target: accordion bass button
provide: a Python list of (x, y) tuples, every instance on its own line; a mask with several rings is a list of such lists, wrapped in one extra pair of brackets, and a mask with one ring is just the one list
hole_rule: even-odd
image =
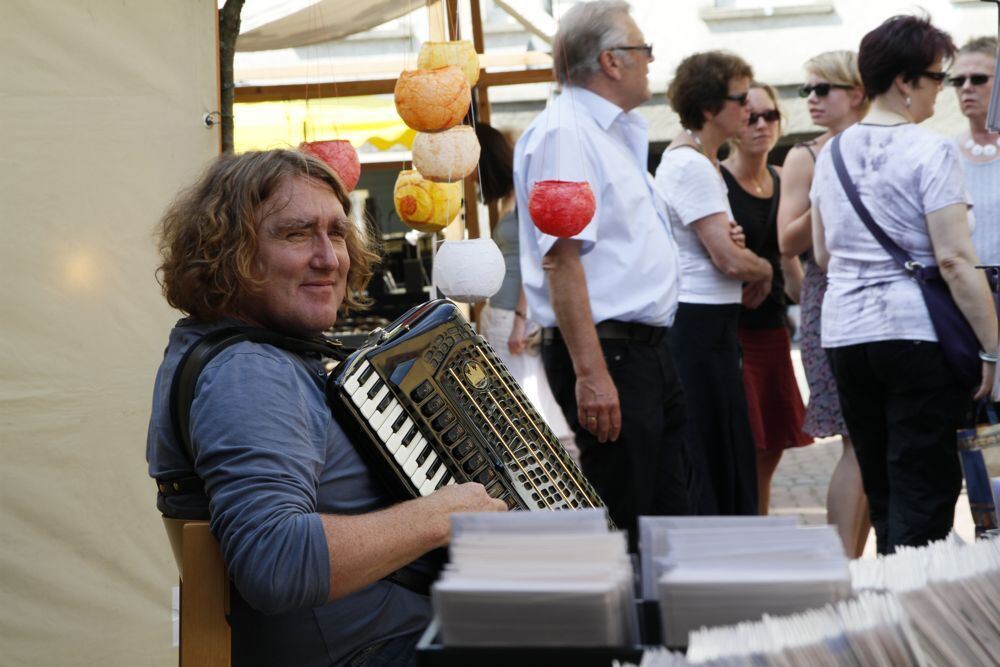
[(433, 389), (428, 381), (426, 380), (421, 383), (413, 390), (412, 390), (410, 395), (413, 400), (418, 403), (423, 401), (428, 396), (432, 393)]

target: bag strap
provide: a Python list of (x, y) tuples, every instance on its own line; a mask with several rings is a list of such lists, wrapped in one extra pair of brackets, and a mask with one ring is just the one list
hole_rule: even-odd
[(319, 337), (307, 339), (290, 336), (266, 329), (234, 326), (220, 329), (205, 334), (192, 344), (181, 359), (175, 371), (170, 390), (170, 414), (172, 427), (176, 438), (181, 442), (193, 468), (196, 458), (196, 452), (190, 437), (190, 413), (198, 379), (203, 369), (219, 354), (227, 348), (238, 343), (247, 341), (262, 344), (267, 344), (300, 354), (316, 354), (341, 360), (347, 356), (343, 346), (338, 342)]
[(862, 201), (855, 185), (849, 177), (840, 148), (842, 133), (835, 136), (832, 141), (831, 150), (834, 166), (841, 184), (855, 211), (868, 229), (884, 249), (900, 267), (909, 273), (918, 273), (925, 267), (918, 262), (913, 261), (910, 255), (895, 242), (885, 232), (874, 220), (869, 211)]

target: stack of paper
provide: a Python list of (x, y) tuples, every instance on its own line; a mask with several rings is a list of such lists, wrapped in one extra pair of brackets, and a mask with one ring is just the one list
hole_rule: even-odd
[(785, 617), (764, 616), (761, 621), (692, 631), (686, 656), (661, 650), (646, 651), (640, 667), (686, 667), (693, 664), (714, 667), (786, 667), (790, 665), (812, 667), (847, 665), (861, 667), (1000, 665), (1000, 540), (982, 540), (968, 546), (949, 539), (923, 548), (902, 549), (900, 553), (877, 560), (875, 566), (851, 567), (862, 579), (857, 597)]
[(449, 564), (432, 590), (432, 599), (440, 624), (443, 644), (449, 646), (618, 646), (639, 643), (633, 588), (633, 572), (623, 532), (609, 532), (603, 510), (587, 510), (570, 512), (522, 512), (499, 514), (454, 515)]
[(851, 591), (848, 562), (835, 529), (829, 526), (811, 527), (766, 524), (752, 518), (721, 528), (678, 528), (666, 530), (664, 534), (665, 552), (652, 554), (652, 569), (661, 573), (657, 581), (664, 643), (668, 646), (685, 646), (690, 632), (704, 626), (722, 625), (758, 619), (764, 614), (788, 614), (822, 606), (849, 596)]

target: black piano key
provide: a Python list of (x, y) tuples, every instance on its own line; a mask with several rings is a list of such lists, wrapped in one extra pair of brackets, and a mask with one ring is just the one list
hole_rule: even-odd
[(417, 403), (421, 402), (432, 393), (432, 387), (429, 382), (430, 381), (425, 380), (414, 389), (411, 393), (411, 398)]
[(384, 382), (377, 380), (368, 391), (367, 396), (369, 400), (374, 398), (385, 386)]
[(421, 411), (425, 417), (430, 417), (440, 410), (444, 406), (444, 402), (442, 398), (438, 396), (434, 396), (421, 407)]
[(455, 421), (455, 414), (450, 410), (445, 410), (430, 422), (435, 431), (441, 431)]
[(445, 473), (439, 481), (435, 488), (435, 490), (439, 489), (448, 484), (452, 481), (453, 477), (450, 473)]
[(425, 474), (428, 479), (432, 478), (437, 472), (443, 464), (439, 457), (427, 470)]
[(397, 417), (393, 423), (391, 429), (393, 433), (398, 432), (402, 427), (406, 421), (408, 417), (405, 412), (401, 412)]
[(418, 429), (414, 423), (403, 437), (401, 441), (401, 447), (405, 448), (409, 446), (418, 433)]
[(369, 365), (361, 374), (358, 379), (358, 382), (360, 386), (364, 385), (375, 371), (375, 367), (373, 365)]
[(429, 456), (433, 453), (433, 448), (429, 442), (422, 451), (417, 455), (416, 462), (418, 467), (423, 465), (426, 461)]
[(442, 439), (445, 444), (450, 447), (452, 445), (465, 435), (464, 428), (460, 425), (457, 424), (442, 435)]
[(376, 408), (376, 412), (380, 414), (384, 413), (389, 406), (392, 402), (393, 396), (391, 392), (387, 392), (385, 396)]

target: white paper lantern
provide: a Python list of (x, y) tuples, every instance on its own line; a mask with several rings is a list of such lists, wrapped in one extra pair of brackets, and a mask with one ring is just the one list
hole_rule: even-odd
[(426, 179), (438, 182), (453, 182), (462, 180), (474, 170), (478, 163), (481, 149), (478, 139), (473, 128), (467, 125), (460, 125), (438, 133), (417, 133), (412, 145), (412, 159), (414, 168)]
[(433, 281), (437, 288), (446, 296), (455, 301), (471, 303), (487, 299), (500, 289), (505, 273), (505, 263), (501, 252), (494, 241), (490, 239), (473, 239), (471, 240), (446, 241), (441, 245), (434, 258), (433, 271)]

